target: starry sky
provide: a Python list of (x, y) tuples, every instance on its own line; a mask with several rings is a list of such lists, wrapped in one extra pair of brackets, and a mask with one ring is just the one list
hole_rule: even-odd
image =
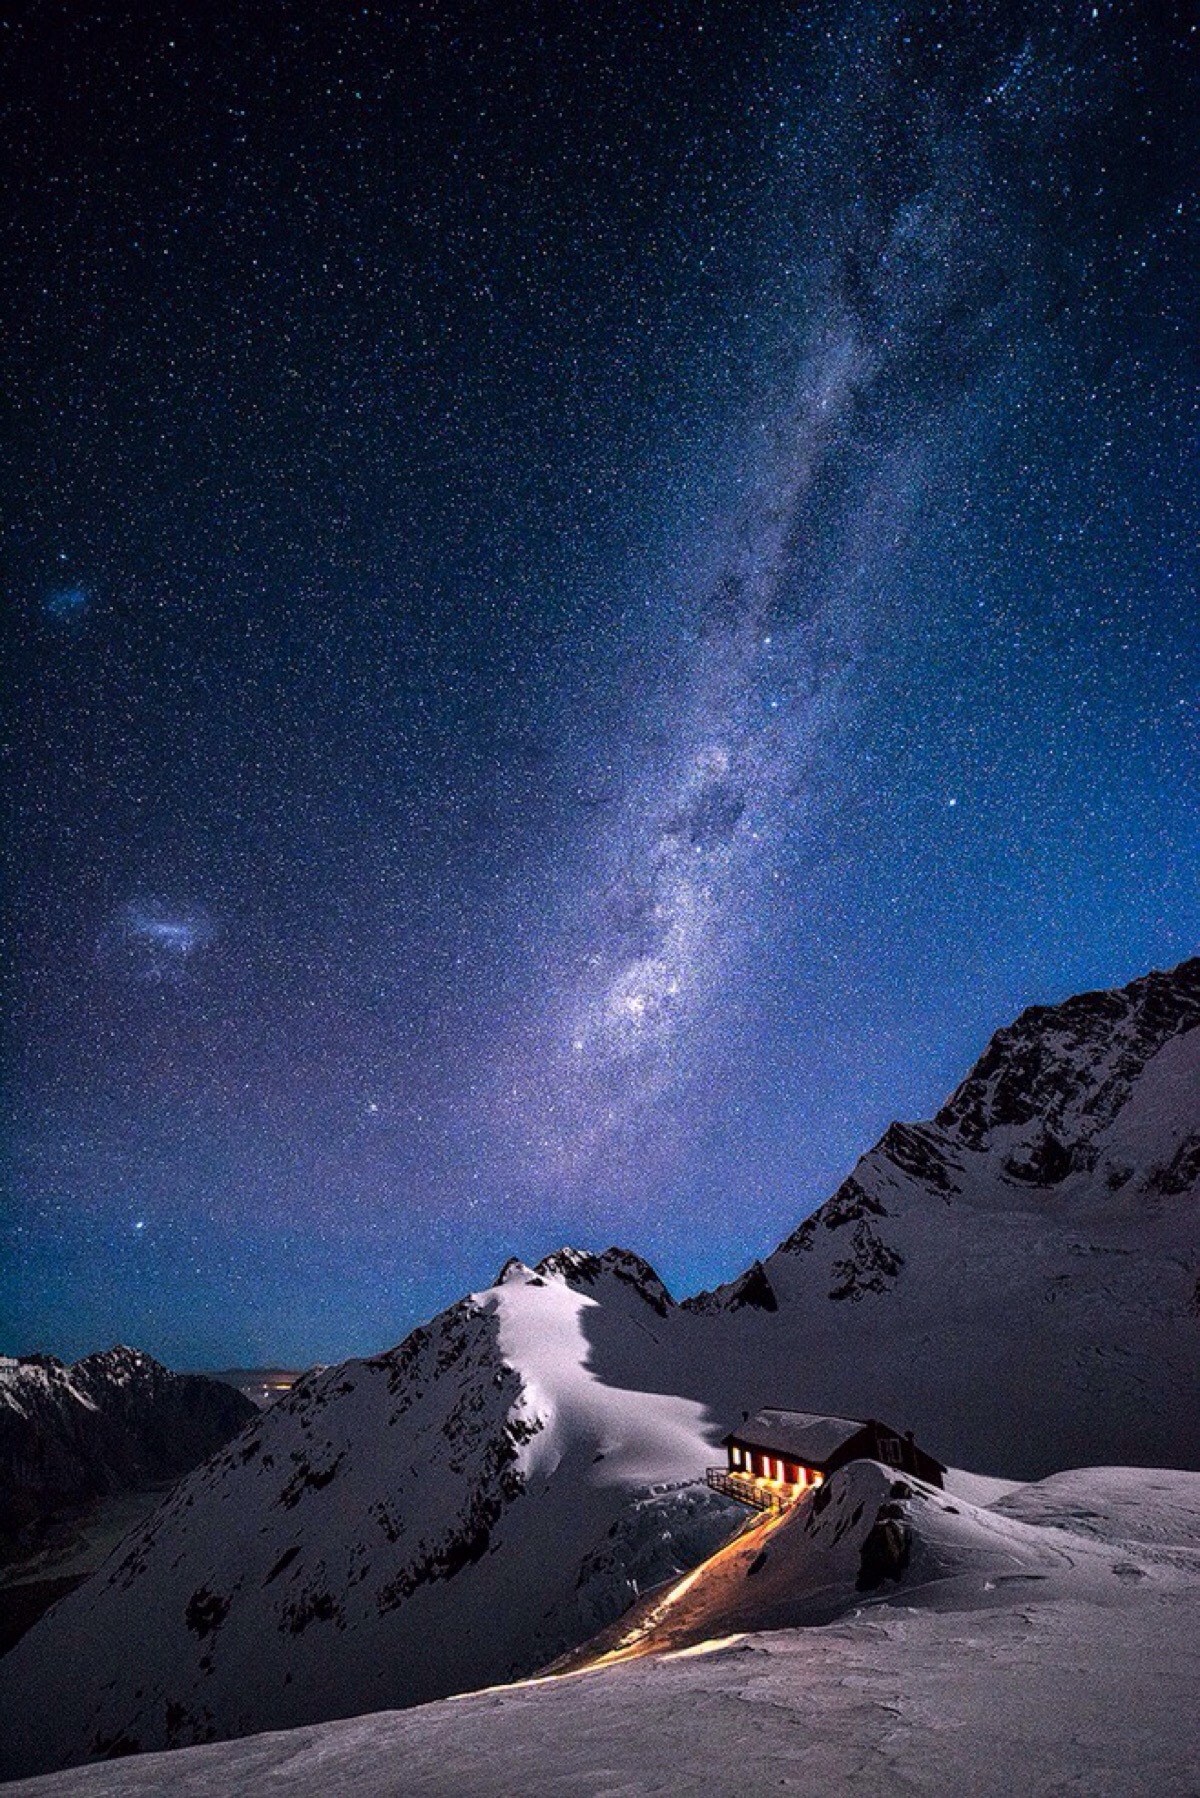
[(4, 283), (15, 400), (5, 441), (5, 1126), (0, 1348), (78, 1354), (120, 1338), (182, 1366), (302, 1362), (376, 1350), (519, 1255), (616, 1241), (645, 1253), (679, 1295), (733, 1275), (801, 1221), (894, 1117), (926, 1117), (1018, 1008), (1171, 964), (1197, 948), (1197, 673), (1194, 285), (1195, 45), (1185, 8), (1154, 4), (571, 3), (354, 5), (276, 0), (148, 8), (56, 2), (11, 13), (2, 41), (12, 228)]

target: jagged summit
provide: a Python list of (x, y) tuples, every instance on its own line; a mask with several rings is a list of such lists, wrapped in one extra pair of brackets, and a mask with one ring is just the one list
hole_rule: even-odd
[(121, 1385), (136, 1383), (161, 1386), (180, 1377), (149, 1354), (124, 1344), (116, 1344), (109, 1348), (93, 1352), (75, 1362), (69, 1370), (73, 1382), (78, 1385), (86, 1385), (94, 1381), (111, 1382)]
[(933, 1120), (937, 1129), (973, 1150), (983, 1149), (1001, 1132), (1027, 1137), (1053, 1145), (1050, 1155), (1053, 1178), (1061, 1178), (1075, 1166), (1089, 1166), (1089, 1146), (1125, 1105), (1138, 1075), (1163, 1046), (1200, 1025), (1200, 958), (1192, 958), (1167, 971), (1153, 971), (1124, 988), (1083, 993), (1054, 1006), (1034, 1005), (993, 1036), (981, 1058)]
[(62, 1375), (76, 1385), (95, 1380), (100, 1381), (135, 1378), (170, 1381), (190, 1376), (179, 1375), (147, 1353), (122, 1343), (117, 1343), (105, 1349), (92, 1351), (70, 1364), (51, 1353), (40, 1351), (19, 1354), (12, 1358), (14, 1365), (23, 1371), (22, 1378), (27, 1378), (32, 1370), (39, 1370), (52, 1380)]
[(666, 1316), (675, 1303), (668, 1289), (648, 1262), (634, 1252), (612, 1245), (599, 1255), (567, 1247), (553, 1253), (538, 1263), (536, 1272), (542, 1276), (556, 1274), (577, 1290), (590, 1291), (608, 1277), (631, 1289), (661, 1316)]
[(500, 1286), (514, 1282), (543, 1283), (551, 1277), (561, 1280), (574, 1290), (593, 1295), (599, 1287), (615, 1282), (641, 1299), (663, 1318), (674, 1308), (675, 1302), (665, 1284), (647, 1261), (632, 1251), (614, 1245), (599, 1253), (568, 1246), (563, 1247), (543, 1257), (533, 1268), (513, 1255), (503, 1264), (494, 1284)]

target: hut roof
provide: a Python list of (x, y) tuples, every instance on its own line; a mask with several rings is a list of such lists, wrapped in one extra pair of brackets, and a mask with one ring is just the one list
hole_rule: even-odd
[(724, 1443), (737, 1442), (814, 1467), (820, 1467), (844, 1444), (864, 1428), (864, 1421), (777, 1409), (761, 1409), (724, 1438)]

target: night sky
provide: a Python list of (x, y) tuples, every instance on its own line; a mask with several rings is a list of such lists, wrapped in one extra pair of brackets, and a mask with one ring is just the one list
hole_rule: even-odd
[(620, 1242), (647, 1255), (678, 1294), (735, 1274), (822, 1200), (892, 1117), (926, 1117), (1018, 1008), (1171, 964), (1197, 948), (1197, 681), (1193, 48), (1182, 5), (746, 5), (230, 3), (138, 9), (47, 1), (10, 15), (3, 42), (11, 232), (4, 283), (14, 396), (3, 453), (7, 715), (5, 1166), (0, 1348), (77, 1354), (120, 1338), (186, 1367), (374, 1352), (520, 1254)]

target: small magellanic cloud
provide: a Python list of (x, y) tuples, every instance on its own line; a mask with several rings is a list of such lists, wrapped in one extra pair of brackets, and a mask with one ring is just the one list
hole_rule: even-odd
[(87, 589), (78, 583), (57, 587), (49, 592), (45, 598), (44, 607), (47, 616), (58, 622), (64, 622), (81, 616), (88, 608), (90, 597)]

